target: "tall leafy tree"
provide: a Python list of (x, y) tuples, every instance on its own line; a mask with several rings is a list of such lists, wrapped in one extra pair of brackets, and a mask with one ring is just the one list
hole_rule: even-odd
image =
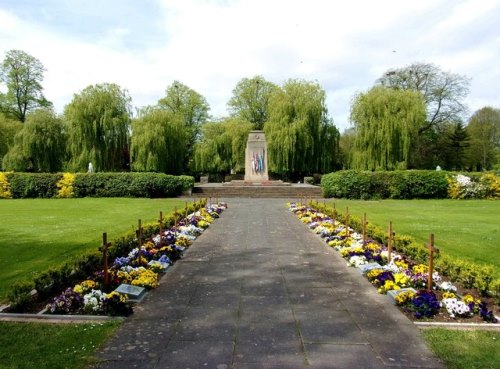
[(22, 122), (26, 120), (26, 114), (31, 111), (40, 107), (51, 107), (52, 104), (43, 96), (42, 89), (43, 74), (45, 69), (39, 60), (25, 52), (20, 50), (11, 50), (7, 52), (0, 69), (0, 79), (7, 87), (7, 94), (0, 94), (0, 111)]
[(306, 174), (331, 171), (338, 163), (338, 148), (339, 132), (329, 117), (325, 103), (325, 91), (316, 83), (293, 79), (287, 81), (283, 86), (272, 93), (269, 103), (269, 117), (264, 126), (269, 152), (269, 171), (285, 176), (300, 176)]
[(172, 174), (180, 174), (183, 168), (183, 163), (187, 146), (187, 140), (190, 138), (184, 124), (179, 115), (157, 107), (147, 107), (139, 111), (139, 115), (132, 123), (131, 152), (131, 166), (134, 171), (143, 171), (162, 172)]
[(466, 150), (469, 146), (469, 136), (462, 122), (455, 122), (447, 125), (443, 131), (440, 144), (441, 149), (438, 155), (442, 168), (449, 170), (463, 170), (465, 166)]
[(17, 133), (22, 129), (23, 125), (19, 121), (7, 118), (4, 114), (0, 113), (0, 171), (3, 167), (2, 160), (14, 143), (14, 138)]
[(419, 128), (419, 133), (423, 132), (449, 122), (458, 121), (462, 119), (467, 110), (464, 100), (469, 92), (469, 79), (465, 76), (444, 71), (435, 65), (427, 63), (414, 63), (403, 68), (391, 69), (384, 73), (382, 77), (378, 79), (378, 83), (383, 86), (396, 89), (418, 91), (423, 95), (427, 111), (426, 123)]
[(250, 79), (248, 78), (241, 79), (233, 90), (233, 95), (228, 104), (231, 116), (250, 122), (255, 130), (262, 130), (266, 121), (268, 120), (269, 112), (269, 101), (273, 92), (277, 90), (277, 86), (274, 84), (265, 80), (262, 76), (256, 76)]
[(187, 136), (186, 145), (186, 150), (184, 150), (183, 167), (184, 171), (188, 171), (189, 161), (193, 154), (194, 146), (199, 137), (201, 125), (206, 122), (209, 117), (209, 112), (210, 108), (205, 98), (199, 93), (178, 81), (174, 81), (171, 85), (167, 87), (166, 96), (162, 98), (158, 101), (158, 106), (163, 109), (177, 116), (184, 124)]
[(467, 151), (468, 160), (467, 160), (469, 168), (476, 170), (487, 170), (492, 169), (494, 165), (500, 163), (500, 109), (496, 109), (491, 107), (483, 107), (477, 111), (472, 115), (466, 128), (470, 138), (470, 145)]
[(105, 83), (89, 86), (79, 93), (74, 95), (73, 100), (65, 107), (64, 118), (67, 126), (68, 138), (68, 149), (70, 156), (69, 169), (76, 171), (85, 171), (90, 161), (97, 171), (116, 171), (126, 169), (129, 161), (128, 146), (129, 140), (131, 99), (127, 91), (114, 84)]
[(425, 122), (425, 105), (423, 97), (419, 92), (393, 89), (377, 86), (365, 93), (361, 93), (356, 96), (351, 107), (350, 119), (356, 129), (355, 150), (353, 161), (353, 167), (357, 169), (375, 170), (380, 169), (386, 170), (408, 168), (411, 160), (412, 146), (419, 130)]
[(245, 167), (245, 152), (246, 144), (249, 132), (254, 128), (250, 122), (236, 118), (228, 118), (218, 122), (209, 122), (202, 126), (202, 140), (196, 145), (195, 155), (193, 165), (193, 170), (197, 172), (227, 174), (233, 170), (237, 172), (243, 171)]
[(56, 116), (52, 110), (48, 109), (38, 109), (28, 115), (25, 123), (22, 128), (15, 136), (13, 146), (4, 158), (4, 165), (6, 169), (20, 171), (51, 172), (55, 172), (61, 170), (65, 161), (65, 155), (66, 151), (65, 147), (66, 141), (62, 120)]

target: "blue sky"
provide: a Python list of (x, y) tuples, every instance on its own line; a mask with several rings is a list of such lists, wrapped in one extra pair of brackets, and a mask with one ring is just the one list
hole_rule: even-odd
[(280, 84), (291, 77), (318, 82), (326, 90), (329, 113), (340, 130), (347, 129), (350, 103), (355, 93), (368, 90), (386, 70), (405, 66), (415, 62), (433, 63), (443, 70), (471, 77), (470, 93), (466, 102), (471, 113), (486, 105), (500, 107), (500, 0), (473, 1), (433, 0), (408, 1), (330, 0), (95, 0), (0, 0), (0, 59), (10, 49), (21, 49), (38, 58), (47, 69), (43, 84), (46, 96), (60, 114), (75, 94), (91, 84), (107, 82), (116, 83), (128, 90), (136, 107), (153, 104), (164, 95), (166, 88), (176, 79), (205, 96), (215, 118), (227, 115), (226, 105), (237, 82), (243, 78), (261, 75), (268, 80)]

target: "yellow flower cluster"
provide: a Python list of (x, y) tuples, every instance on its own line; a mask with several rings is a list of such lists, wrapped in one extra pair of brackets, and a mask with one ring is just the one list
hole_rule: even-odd
[(423, 274), (428, 272), (428, 266), (424, 264), (418, 264), (414, 266), (413, 266), (412, 270), (413, 274)]
[(62, 177), (56, 184), (58, 188), (58, 192), (57, 197), (62, 198), (72, 198), (74, 195), (73, 188), (73, 184), (75, 180), (75, 174), (69, 173), (64, 173)]
[(148, 289), (156, 288), (159, 284), (158, 279), (158, 274), (150, 270), (141, 268), (131, 273), (133, 278), (130, 284), (135, 286), (139, 286), (144, 287)]
[(119, 292), (114, 291), (106, 295), (106, 296), (107, 299), (111, 299), (116, 296), (118, 296), (121, 303), (125, 303), (127, 302), (127, 298), (126, 295), (118, 293)]
[(346, 248), (339, 251), (341, 252), (341, 256), (345, 258), (346, 257), (348, 257), (350, 252), (361, 253), (363, 253), (363, 248), (361, 247), (357, 247), (353, 249), (350, 249)]
[(493, 173), (485, 173), (487, 174), (483, 174), (481, 178), (481, 182), (485, 184), (488, 188), (487, 190), (489, 197), (496, 198), (500, 198), (500, 176), (498, 176)]
[(376, 278), (382, 273), (385, 271), (382, 269), (372, 269), (366, 273), (367, 278), (370, 280), (372, 280)]
[(386, 280), (383, 286), (381, 286), (378, 290), (379, 293), (382, 294), (386, 294), (388, 291), (393, 290), (399, 290), (401, 287), (397, 285), (394, 281), (390, 280)]
[(442, 297), (442, 299), (445, 299), (456, 298), (456, 297), (455, 293), (446, 291), (447, 292), (443, 292)]
[(178, 246), (187, 247), (189, 247), (192, 243), (188, 238), (181, 236), (179, 236), (176, 240), (175, 244)]
[(395, 284), (396, 284), (400, 287), (407, 287), (410, 281), (410, 277), (403, 273), (396, 273), (394, 274)]
[(463, 296), (462, 301), (463, 302), (466, 304), (474, 303), (476, 304), (480, 304), (481, 302), (481, 300), (480, 299), (476, 299), (472, 296), (469, 294)]
[(398, 268), (403, 269), (408, 269), (409, 266), (407, 262), (403, 260), (399, 259), (395, 259), (394, 262), (394, 263)]
[(371, 242), (365, 245), (365, 249), (375, 252), (377, 252), (381, 251), (382, 247), (378, 244), (373, 242)]
[(85, 294), (91, 290), (96, 288), (97, 284), (95, 281), (91, 280), (85, 280), (79, 284), (75, 285), (74, 289), (73, 287), (74, 292), (75, 292), (79, 294)]
[(12, 197), (12, 193), (10, 191), (10, 185), (4, 172), (0, 172), (0, 198), (9, 199), (13, 198)]
[(407, 304), (409, 302), (414, 298), (416, 294), (414, 292), (410, 291), (406, 291), (399, 293), (395, 298), (396, 303), (398, 306), (402, 306)]

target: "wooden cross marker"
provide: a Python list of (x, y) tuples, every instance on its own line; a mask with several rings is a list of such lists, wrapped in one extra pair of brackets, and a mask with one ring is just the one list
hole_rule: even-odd
[(136, 230), (136, 234), (138, 242), (138, 256), (139, 266), (141, 265), (142, 249), (142, 223), (140, 218), (138, 221), (138, 229)]
[(366, 213), (364, 213), (363, 218), (362, 226), (363, 230), (363, 246), (366, 245), (367, 241), (367, 229)]
[(433, 285), (433, 261), (434, 253), (439, 253), (438, 249), (434, 247), (434, 234), (430, 234), (430, 243), (426, 245), (428, 247), (429, 255), (429, 267), (428, 274), (429, 272), (428, 279), (428, 291), (432, 291)]
[(346, 232), (347, 232), (346, 236), (349, 237), (349, 220), (350, 216), (349, 212), (349, 208), (347, 206), (346, 211)]
[(392, 222), (391, 220), (389, 224), (388, 235), (388, 259), (389, 263), (391, 261), (392, 247), (393, 233), (392, 226)]
[(160, 213), (160, 214), (158, 222), (159, 222), (159, 232), (160, 236), (159, 243), (159, 248), (161, 248), (163, 244), (163, 222), (164, 224), (163, 214), (161, 210)]
[(177, 224), (177, 209), (178, 208), (174, 207), (174, 211), (173, 215), (174, 219), (174, 235), (176, 238)]
[(108, 233), (104, 232), (102, 237), (103, 241), (101, 246), (99, 247), (99, 251), (101, 251), (103, 255), (102, 257), (104, 274), (104, 286), (106, 290), (109, 286), (109, 280), (108, 259), (108, 249), (111, 244), (107, 242), (107, 234)]

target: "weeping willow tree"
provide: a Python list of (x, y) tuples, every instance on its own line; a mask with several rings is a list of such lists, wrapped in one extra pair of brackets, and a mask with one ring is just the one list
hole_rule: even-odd
[(130, 107), (131, 99), (126, 90), (122, 90), (118, 85), (105, 83), (89, 86), (79, 93), (74, 95), (72, 102), (66, 106), (64, 114), (68, 135), (68, 149), (70, 156), (69, 169), (75, 171), (85, 171), (90, 161), (93, 165), (97, 171), (116, 171), (126, 169), (129, 161), (128, 148), (128, 142), (130, 126)]
[(47, 172), (55, 172), (61, 170), (65, 159), (65, 147), (66, 139), (62, 121), (56, 116), (52, 110), (46, 109), (38, 109), (33, 112), (28, 114), (25, 122), (22, 128), (16, 135), (14, 139), (14, 144), (4, 158), (4, 167), (8, 170), (24, 171)]
[(238, 172), (244, 170), (245, 164), (245, 152), (246, 144), (249, 132), (253, 129), (253, 124), (247, 121), (235, 118), (229, 118), (219, 122), (213, 122), (207, 123), (202, 126), (202, 139), (196, 146), (193, 166), (193, 170), (197, 172), (226, 174), (232, 171)]
[(138, 118), (134, 119), (132, 123), (131, 152), (131, 166), (134, 171), (162, 172), (172, 174), (180, 174), (183, 169), (183, 162), (187, 148), (187, 143), (189, 139), (189, 134), (185, 127), (184, 122), (179, 115), (157, 107), (148, 107), (139, 111)]
[(339, 132), (328, 117), (325, 101), (325, 91), (316, 83), (298, 80), (288, 80), (283, 87), (277, 90), (271, 95), (269, 103), (269, 120), (265, 123), (264, 128), (268, 145), (269, 159), (269, 172), (285, 175), (301, 175), (313, 173), (322, 173), (332, 171), (337, 164)]
[(14, 138), (17, 133), (22, 129), (23, 125), (20, 121), (15, 120), (7, 118), (4, 114), (0, 113), (0, 170), (5, 169), (2, 164), (2, 160), (14, 143)]
[(418, 135), (419, 129), (425, 124), (426, 114), (426, 108), (424, 98), (420, 92), (409, 90), (400, 90), (382, 87), (375, 87), (365, 93), (361, 93), (356, 96), (351, 107), (350, 119), (354, 126), (356, 133), (352, 166), (354, 169), (381, 170), (406, 169), (411, 159), (412, 148)]

